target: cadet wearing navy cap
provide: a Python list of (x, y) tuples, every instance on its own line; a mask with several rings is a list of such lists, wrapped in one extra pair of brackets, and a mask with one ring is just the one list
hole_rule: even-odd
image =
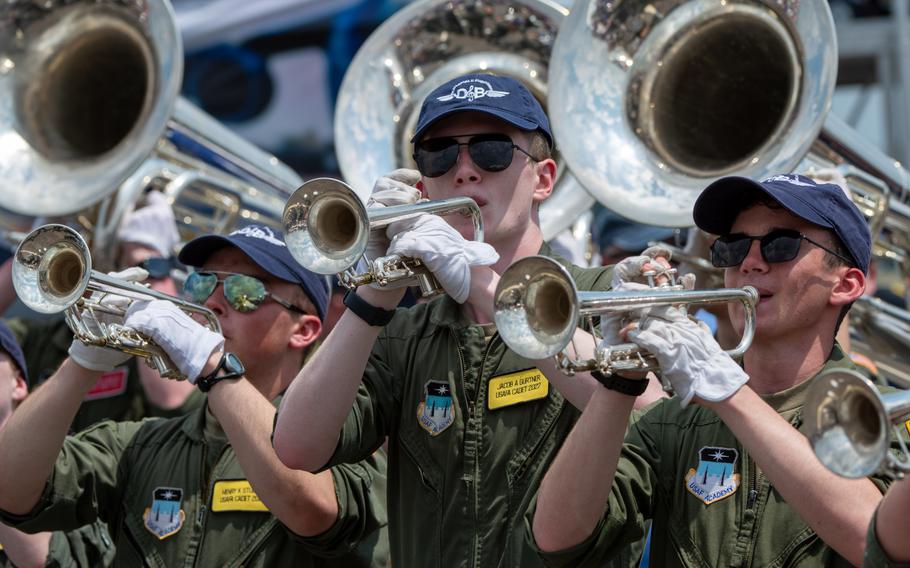
[[(643, 521), (653, 519), (651, 560), (657, 566), (826, 566), (857, 565), (862, 561), (867, 526), (888, 480), (882, 477), (854, 480), (839, 477), (820, 464), (801, 431), (805, 393), (823, 370), (854, 367), (834, 339), (846, 309), (863, 293), (871, 252), (870, 234), (864, 218), (839, 187), (795, 175), (777, 175), (759, 182), (737, 177), (722, 178), (706, 188), (694, 206), (694, 219), (701, 229), (719, 235), (710, 248), (713, 265), (725, 268), (726, 287), (754, 286), (760, 292), (755, 337), (740, 366), (724, 353), (710, 334), (676, 310), (654, 310), (629, 337), (655, 355), (678, 396), (660, 402), (631, 427), (622, 444), (623, 427), (632, 403), (631, 397), (605, 390), (596, 392), (544, 478), (536, 504), (529, 510), (532, 537), (551, 566), (595, 565), (641, 534)], [(730, 309), (733, 325), (742, 332), (745, 312), (738, 305)]]
[[(81, 399), (107, 365), (119, 365), (118, 352), (75, 343), (51, 384), (35, 393), (27, 408), (12, 417), (0, 439), (0, 474), (0, 517), (23, 530), (46, 530), (84, 525), (99, 517), (108, 522), (120, 565), (386, 566), (384, 542), (365, 549), (365, 557), (351, 550), (384, 524), (384, 458), (380, 455), (314, 475), (288, 469), (279, 462), (270, 445), (274, 406), (299, 369), (305, 355), (319, 336), (328, 296), (324, 280), (293, 262), (280, 235), (268, 227), (250, 225), (225, 236), (203, 236), (187, 244), (179, 258), (196, 269), (186, 280), (185, 295), (216, 313), (224, 336), (209, 331), (164, 299), (132, 305), (123, 323), (148, 335), (163, 349), (188, 380), (208, 395), (205, 407), (179, 418), (117, 423), (105, 422), (69, 438), (64, 435)], [(319, 556), (339, 556), (329, 562)]]
[[(389, 437), (389, 502), (393, 566), (541, 566), (524, 535), (522, 514), (533, 496), (543, 472), (573, 424), (597, 383), (587, 372), (566, 378), (551, 361), (530, 361), (507, 349), (492, 323), (493, 294), (501, 272), (515, 260), (534, 255), (555, 256), (542, 239), (537, 207), (550, 196), (556, 176), (549, 122), (541, 106), (528, 89), (515, 79), (484, 74), (458, 76), (433, 90), (423, 102), (413, 140), (417, 172), (399, 170), (377, 182), (370, 200), (379, 205), (407, 203), (422, 195), (434, 200), (460, 196), (474, 198), (483, 215), (486, 246), (465, 239), (473, 227), (464, 220), (425, 215), (416, 222), (393, 226), (388, 252), (423, 259), (448, 294), (411, 308), (394, 310), (404, 291), (361, 287), (346, 296), (347, 311), (288, 391), (279, 412), (274, 439), (276, 451), (287, 465), (311, 471), (364, 458)], [(581, 269), (560, 258), (581, 290), (605, 290), (612, 284), (610, 268)]]

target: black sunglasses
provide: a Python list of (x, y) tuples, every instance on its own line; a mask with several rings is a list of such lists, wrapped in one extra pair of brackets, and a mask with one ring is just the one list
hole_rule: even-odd
[(760, 241), (760, 250), (762, 258), (769, 263), (778, 263), (790, 261), (797, 257), (802, 241), (806, 241), (843, 260), (851, 266), (856, 264), (842, 255), (794, 230), (786, 229), (776, 229), (762, 236), (751, 236), (743, 234), (732, 234), (719, 237), (711, 246), (711, 261), (713, 266), (721, 268), (734, 267), (742, 263), (748, 255), (752, 242), (756, 240)]
[(147, 271), (150, 279), (161, 279), (169, 276), (172, 269), (178, 267), (178, 264), (173, 257), (151, 257), (139, 262), (137, 266)]
[[(184, 296), (197, 304), (203, 304), (213, 293), (219, 282), (223, 284), (223, 293), (225, 298), (234, 310), (244, 313), (255, 311), (269, 297), (277, 303), (289, 310), (306, 315), (306, 311), (266, 290), (265, 284), (260, 280), (254, 277), (241, 274), (211, 271), (205, 272), (196, 271), (189, 274), (184, 283)], [(218, 275), (226, 275), (220, 279)]]
[(434, 138), (422, 141), (416, 145), (413, 157), (421, 174), (430, 178), (442, 176), (446, 173), (456, 164), (461, 146), (467, 146), (469, 155), (476, 165), (485, 171), (494, 172), (503, 171), (511, 165), (515, 148), (536, 161), (528, 152), (515, 144), (509, 136), (497, 133), (473, 135), (467, 142), (458, 142), (455, 137)]

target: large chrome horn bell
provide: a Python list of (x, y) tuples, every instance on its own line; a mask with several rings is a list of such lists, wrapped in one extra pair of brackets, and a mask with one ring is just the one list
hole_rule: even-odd
[[(335, 116), (335, 141), (340, 170), (344, 178), (365, 201), (377, 177), (401, 167), (413, 167), (410, 138), (414, 132), (421, 101), (435, 88), (453, 78), (472, 72), (485, 72), (512, 77), (522, 82), (545, 106), (549, 95), (548, 68), (552, 45), (568, 11), (563, 2), (551, 0), (520, 0), (509, 2), (492, 2), (481, 0), (418, 0), (401, 9), (377, 28), (358, 51), (347, 71), (338, 94)], [(560, 166), (554, 195), (540, 206), (540, 217), (543, 234), (547, 240), (573, 223), (578, 216), (593, 205), (594, 200), (565, 167)]]
[(549, 111), (553, 129), (568, 165), (581, 183), (602, 203), (626, 217), (649, 225), (692, 226), (692, 206), (699, 193), (712, 179), (733, 173), (758, 179), (770, 173), (790, 172), (804, 155), (821, 128), (834, 89), (837, 63), (834, 24), (826, 2), (731, 0), (632, 0), (628, 1), (592, 0), (577, 2), (559, 32), (550, 63)]

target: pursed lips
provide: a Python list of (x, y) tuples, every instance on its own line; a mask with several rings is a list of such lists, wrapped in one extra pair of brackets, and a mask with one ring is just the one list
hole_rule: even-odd
[(763, 303), (771, 299), (775, 295), (771, 291), (761, 288), (757, 288), (759, 295), (759, 303)]

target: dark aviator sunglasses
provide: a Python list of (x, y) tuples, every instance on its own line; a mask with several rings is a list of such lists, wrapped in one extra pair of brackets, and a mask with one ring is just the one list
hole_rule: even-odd
[(748, 255), (752, 242), (756, 240), (760, 242), (760, 252), (763, 259), (769, 263), (781, 263), (795, 259), (799, 253), (802, 241), (806, 241), (845, 261), (850, 267), (856, 264), (842, 255), (794, 230), (786, 229), (778, 229), (761, 236), (751, 236), (739, 233), (719, 237), (711, 246), (711, 261), (714, 266), (720, 268), (734, 267), (740, 265)]
[(515, 144), (508, 135), (497, 133), (473, 135), (467, 142), (460, 142), (454, 137), (444, 137), (425, 140), (416, 145), (413, 157), (418, 169), (422, 175), (430, 178), (442, 176), (450, 170), (456, 164), (461, 146), (467, 146), (469, 155), (475, 164), (485, 171), (494, 172), (503, 171), (511, 165), (515, 149), (518, 150), (533, 160), (538, 161), (521, 147)]

